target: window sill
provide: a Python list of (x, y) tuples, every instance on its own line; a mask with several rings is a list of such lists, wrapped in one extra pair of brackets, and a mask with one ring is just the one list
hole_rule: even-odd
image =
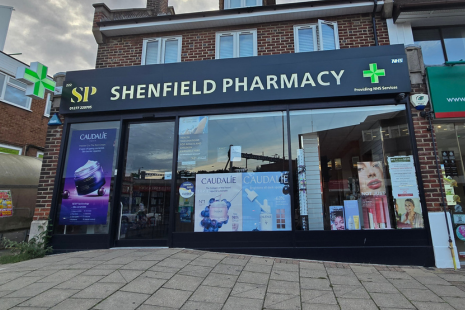
[(31, 112), (33, 111), (29, 108), (24, 107), (11, 102), (7, 101), (3, 99), (1, 99), (0, 102), (2, 102), (15, 107)]

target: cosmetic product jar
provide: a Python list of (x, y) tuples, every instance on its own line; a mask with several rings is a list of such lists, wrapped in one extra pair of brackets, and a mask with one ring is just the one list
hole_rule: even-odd
[(96, 191), (105, 184), (105, 180), (103, 170), (99, 162), (89, 160), (85, 165), (77, 169), (74, 174), (74, 179), (78, 195), (85, 195)]

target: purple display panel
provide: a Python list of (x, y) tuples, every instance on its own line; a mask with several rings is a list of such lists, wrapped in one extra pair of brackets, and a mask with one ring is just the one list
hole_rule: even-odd
[(73, 131), (69, 143), (69, 148), (65, 175), (62, 204), (59, 216), (59, 225), (87, 225), (106, 224), (109, 201), (109, 196), (112, 173), (113, 161), (116, 144), (116, 129), (100, 129), (96, 130), (81, 130)]

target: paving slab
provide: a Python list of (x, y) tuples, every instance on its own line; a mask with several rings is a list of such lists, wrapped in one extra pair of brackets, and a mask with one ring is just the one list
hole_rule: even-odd
[(78, 290), (70, 290), (54, 289), (50, 289), (18, 305), (24, 307), (33, 307), (37, 308), (44, 307), (49, 308), (54, 306), (70, 297), (78, 292)]
[(79, 299), (69, 298), (71, 299), (67, 299), (50, 309), (53, 310), (87, 310), (92, 308), (98, 303), (102, 300), (98, 299)]
[(435, 302), (443, 302), (443, 300), (438, 296), (431, 291), (429, 290), (419, 289), (415, 289), (403, 288), (405, 289), (401, 289), (401, 293), (409, 300), (414, 301)]
[(336, 297), (335, 297), (334, 293), (330, 291), (308, 290), (301, 290), (301, 300), (303, 303), (320, 304), (332, 304), (337, 305)]
[(301, 305), (300, 297), (299, 296), (284, 294), (267, 294), (265, 300), (264, 305), (264, 309), (288, 310), (298, 310), (302, 308)]
[(192, 295), (189, 300), (194, 301), (202, 302), (217, 303), (224, 303), (228, 297), (231, 291), (231, 289), (227, 288), (223, 288), (204, 286), (200, 286)]
[(412, 302), (418, 310), (454, 310), (454, 308), (447, 303), (441, 303), (423, 302), (414, 301)]
[(341, 310), (378, 310), (378, 308), (376, 304), (370, 299), (355, 299), (341, 298), (337, 298), (339, 304), (341, 308)]
[(124, 283), (95, 283), (73, 296), (73, 298), (96, 299), (102, 299), (106, 298), (110, 295), (112, 294), (123, 286), (124, 286)]
[[(267, 284), (270, 278), (270, 275), (266, 273), (259, 273), (244, 271), (242, 271), (237, 281), (240, 282), (258, 284)], [(298, 274), (297, 276), (297, 282), (298, 280)]]
[(430, 289), (432, 291), (437, 295), (443, 297), (463, 297), (465, 296), (465, 292), (458, 288), (454, 286), (433, 285), (426, 285), (426, 287)]
[(395, 294), (377, 293), (370, 293), (371, 297), (374, 301), (379, 307), (399, 308), (406, 309), (413, 309), (415, 308), (403, 295), (399, 293)]
[(244, 298), (258, 299), (263, 300), (265, 296), (267, 288), (267, 285), (254, 284), (244, 283), (236, 283), (230, 295), (235, 297)]
[(144, 305), (174, 308), (178, 309), (181, 308), (188, 298), (189, 298), (193, 292), (176, 290), (172, 289), (160, 288), (158, 291), (145, 301)]
[(221, 287), (230, 288), (234, 287), (238, 278), (238, 276), (223, 274), (219, 274), (211, 272), (202, 283), (202, 285), (217, 287)]
[(204, 279), (200, 277), (194, 277), (182, 275), (176, 275), (173, 277), (167, 282), (162, 286), (165, 288), (181, 290), (190, 291), (195, 291), (203, 281)]
[[(223, 307), (223, 303), (211, 303), (201, 302), (191, 301), (187, 301), (180, 310), (221, 310)], [(166, 310), (173, 310), (173, 308), (166, 308)], [(153, 310), (154, 308), (149, 308), (151, 309), (149, 310)], [(156, 309), (158, 309), (159, 308), (155, 308)], [(237, 309), (236, 307), (235, 310)]]
[(465, 310), (465, 295), (464, 293), (464, 298), (446, 297), (442, 297), (443, 300), (448, 303), (453, 307), (458, 310)]
[(226, 310), (235, 310), (239, 309), (256, 310), (261, 310), (263, 306), (263, 301), (261, 300), (256, 299), (242, 298), (234, 297), (230, 296), (227, 300), (223, 308), (221, 309)]
[(0, 304), (0, 310), (4, 310), (9, 309), (27, 300), (27, 298), (12, 298), (4, 297), (6, 298), (2, 298)]
[(100, 303), (96, 305), (93, 309), (112, 310), (116, 309), (120, 309), (129, 310), (138, 308), (142, 303), (150, 297), (150, 295), (137, 293), (125, 292), (118, 291)]
[(351, 298), (366, 299), (370, 299), (370, 296), (364, 287), (355, 286), (339, 285), (333, 285), (333, 290), (337, 298)]
[(305, 278), (301, 278), (300, 284), (302, 289), (306, 289), (325, 290), (332, 290), (329, 280), (325, 279)]
[(156, 292), (163, 284), (165, 284), (166, 280), (162, 279), (150, 278), (143, 278), (141, 277), (134, 280), (121, 288), (120, 291), (131, 292), (135, 293), (148, 294), (152, 294)]

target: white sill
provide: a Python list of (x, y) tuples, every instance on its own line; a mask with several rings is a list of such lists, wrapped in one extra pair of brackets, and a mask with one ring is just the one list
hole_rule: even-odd
[(0, 102), (2, 102), (13, 106), (27, 111), (31, 112), (33, 111), (29, 108), (26, 108), (22, 106), (16, 104), (5, 100), (3, 99), (1, 99)]

